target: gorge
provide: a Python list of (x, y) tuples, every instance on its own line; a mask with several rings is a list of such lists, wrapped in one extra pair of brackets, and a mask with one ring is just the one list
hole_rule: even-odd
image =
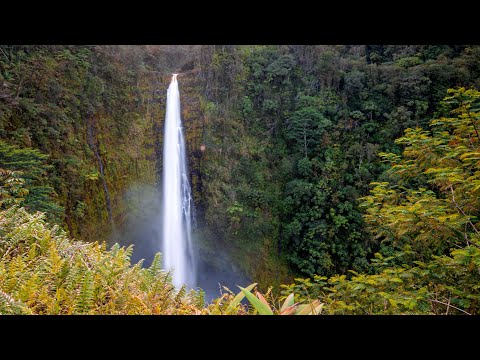
[[(477, 155), (477, 92), (480, 87), (480, 47), (476, 45), (0, 45), (0, 163), (2, 224), (13, 232), (0, 231), (0, 289), (17, 301), (31, 303), (61, 284), (73, 298), (85, 290), (92, 304), (83, 299), (70, 308), (68, 299), (35, 308), (45, 312), (65, 307), (66, 311), (107, 311), (104, 302), (123, 311), (141, 312), (144, 303), (153, 312), (178, 312), (174, 301), (162, 303), (154, 296), (169, 299), (170, 287), (148, 282), (172, 268), (174, 289), (202, 290), (206, 302), (233, 294), (255, 282), (269, 305), (295, 291), (295, 300), (321, 299), (329, 313), (478, 313), (476, 279), (474, 255), (480, 210), (474, 159)], [(45, 261), (52, 274), (51, 284), (34, 271), (6, 280), (22, 267), (11, 256), (25, 256), (25, 270), (32, 256), (45, 254), (22, 246), (35, 237), (20, 240), (15, 231), (36, 229), (33, 234), (43, 233), (30, 223), (64, 230), (75, 251), (62, 248)], [(120, 287), (118, 298), (100, 289), (129, 283), (126, 278), (102, 280), (109, 271), (119, 277), (128, 273), (144, 294), (135, 293), (127, 306), (123, 298), (128, 291)], [(61, 276), (76, 253), (80, 253), (68, 281)], [(80, 258), (99, 242), (105, 251)], [(36, 210), (44, 214), (46, 225), (35, 223)], [(15, 217), (12, 204), (27, 211)], [(116, 242), (130, 250), (125, 253), (115, 247)], [(27, 277), (32, 283), (32, 294), (26, 290)], [(153, 296), (157, 285), (165, 292)], [(213, 311), (227, 312), (228, 304)], [(52, 285), (42, 293), (37, 288)]]

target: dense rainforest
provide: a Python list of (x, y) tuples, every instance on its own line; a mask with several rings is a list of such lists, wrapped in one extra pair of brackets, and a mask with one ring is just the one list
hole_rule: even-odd
[[(319, 314), (479, 314), (480, 292), (479, 173), (480, 162), (480, 46), (401, 45), (253, 45), (129, 46), (1, 46), (0, 58), (0, 313), (233, 314)], [(195, 233), (199, 257), (211, 268), (238, 274), (245, 288), (224, 288), (209, 302), (202, 290), (174, 289), (170, 274), (161, 268), (160, 248), (137, 234), (150, 231), (151, 213), (161, 195), (162, 141), (166, 91), (172, 72), (178, 72), (190, 173), (195, 209)]]

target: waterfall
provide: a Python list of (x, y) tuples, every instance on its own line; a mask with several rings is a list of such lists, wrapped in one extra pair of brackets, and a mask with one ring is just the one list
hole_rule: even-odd
[(192, 200), (186, 161), (186, 149), (182, 126), (180, 108), (180, 98), (177, 78), (177, 74), (173, 74), (172, 80), (167, 91), (167, 100), (163, 152), (163, 233), (163, 247), (164, 269), (173, 270), (173, 283), (178, 288), (184, 284), (191, 288), (196, 285), (196, 274), (191, 235)]

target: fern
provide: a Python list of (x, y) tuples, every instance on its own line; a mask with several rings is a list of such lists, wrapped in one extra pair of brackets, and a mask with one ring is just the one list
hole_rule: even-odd
[(124, 259), (126, 262), (130, 262), (131, 257), (133, 253), (133, 245), (129, 245), (124, 251)]
[(0, 314), (5, 315), (9, 314), (16, 315), (28, 314), (32, 314), (31, 310), (23, 303), (20, 301), (15, 300), (15, 299), (6, 293), (0, 290)]
[(205, 306), (205, 292), (201, 289), (196, 290), (198, 291), (193, 292), (193, 299), (194, 303), (197, 308), (204, 308)]
[(176, 295), (174, 301), (178, 303), (179, 302), (185, 297), (186, 293), (186, 287), (184, 284), (179, 290)]
[(200, 304), (201, 294), (186, 296), (186, 288), (181, 288), (177, 293), (172, 283), (172, 273), (161, 269), (161, 255), (157, 254), (149, 268), (142, 268), (142, 261), (132, 266), (131, 261), (132, 247), (123, 248), (116, 244), (108, 251), (105, 245), (70, 240), (60, 227), (47, 225), (43, 213), (30, 214), (23, 208), (16, 206), (0, 211), (0, 290), (2, 294), (0, 308), (0, 313), (69, 314), (193, 314), (198, 312), (196, 305)]
[(26, 282), (22, 285), (18, 292), (17, 292), (19, 300), (20, 300), (27, 303), (27, 304), (34, 301), (39, 287), (39, 278), (38, 274), (34, 274), (28, 278)]
[(75, 305), (75, 312), (80, 314), (84, 313), (88, 313), (93, 306), (94, 300), (94, 282), (93, 275), (91, 271), (86, 271), (85, 275), (82, 282), (79, 294), (77, 301)]
[(150, 267), (149, 266), (149, 271), (152, 276), (156, 276), (160, 274), (162, 271), (161, 265), (162, 259), (161, 255), (160, 253), (156, 253)]

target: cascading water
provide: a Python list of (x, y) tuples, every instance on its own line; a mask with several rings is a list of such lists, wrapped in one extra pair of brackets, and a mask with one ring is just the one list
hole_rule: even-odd
[(191, 239), (192, 202), (191, 191), (187, 172), (185, 139), (183, 133), (180, 109), (180, 98), (177, 78), (177, 74), (173, 74), (172, 80), (167, 92), (167, 102), (165, 123), (163, 157), (163, 249), (164, 267), (168, 270), (173, 270), (173, 283), (178, 288), (185, 284), (192, 289), (196, 284), (196, 277), (195, 264)]

